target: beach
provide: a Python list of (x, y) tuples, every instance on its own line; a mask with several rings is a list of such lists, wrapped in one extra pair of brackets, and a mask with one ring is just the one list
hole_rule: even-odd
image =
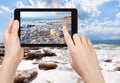
[[(29, 56), (31, 57), (24, 58), (20, 64), (17, 70), (18, 71), (22, 71), (26, 70), (27, 71), (32, 69), (36, 69), (37, 74), (33, 79), (28, 82), (31, 83), (83, 83), (83, 81), (81, 77), (77, 75), (75, 71), (72, 68), (69, 62), (69, 56), (67, 47), (62, 48), (58, 47), (53, 48), (51, 47), (49, 47), (44, 48), (33, 48), (26, 51), (25, 56)], [(120, 81), (120, 47), (119, 45), (103, 44), (98, 44), (94, 45), (94, 46), (99, 62), (100, 68), (102, 72), (105, 79), (106, 83), (118, 83), (118, 81)], [(47, 64), (46, 63), (50, 65), (50, 64), (54, 64), (53, 67), (45, 67), (48, 69), (44, 69), (44, 66), (43, 64)], [(40, 63), (42, 63), (42, 64), (43, 66), (40, 67)], [(38, 54), (41, 55), (43, 56), (41, 57), (39, 57)], [(47, 54), (40, 54), (42, 53), (46, 52), (45, 53)], [(28, 53), (30, 54), (28, 55), (26, 54)], [(32, 55), (33, 55), (35, 56), (33, 57)], [(56, 66), (54, 66), (54, 65), (58, 65)], [(16, 73), (17, 75), (17, 72)]]
[(120, 46), (118, 45), (111, 45), (107, 44), (109, 45), (104, 44), (100, 45), (96, 46), (98, 45), (94, 46), (99, 49), (96, 49), (96, 51), (99, 62), (100, 67), (106, 82), (107, 83), (118, 83), (119, 80), (120, 82)]

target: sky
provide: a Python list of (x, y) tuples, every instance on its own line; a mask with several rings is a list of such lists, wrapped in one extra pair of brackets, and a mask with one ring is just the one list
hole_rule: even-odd
[(48, 11), (42, 12), (43, 11), (39, 12), (40, 11), (34, 12), (29, 12), (31, 11), (27, 12), (23, 11), (25, 12), (21, 12), (20, 15), (21, 17), (26, 18), (26, 17), (29, 18), (34, 18), (32, 17), (37, 18), (46, 18), (44, 17), (48, 18), (57, 17), (58, 18), (66, 16), (71, 16), (71, 12), (68, 12), (64, 11), (66, 12), (61, 11), (57, 12), (59, 11), (55, 12), (51, 11), (46, 12)]
[(3, 32), (4, 30), (7, 26), (10, 20), (14, 15), (14, 9), (17, 8), (76, 8), (78, 11), (78, 29), (79, 35), (83, 35), (92, 40), (115, 40), (120, 39), (120, 0), (0, 0), (0, 42), (3, 41)]

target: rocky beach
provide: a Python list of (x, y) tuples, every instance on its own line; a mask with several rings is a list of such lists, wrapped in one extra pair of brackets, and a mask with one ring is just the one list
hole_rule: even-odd
[[(54, 47), (44, 47), (46, 48), (35, 47), (29, 48), (27, 47), (23, 49), (25, 49), (25, 53), (24, 58), (20, 64), (17, 70), (15, 78), (15, 82), (13, 83), (84, 83), (80, 76), (78, 76), (72, 68), (69, 63), (68, 51), (67, 47), (62, 48), (58, 47), (52, 48)], [(96, 51), (99, 62), (100, 67), (106, 82), (107, 83), (118, 83), (119, 80), (120, 82), (120, 46), (118, 45), (100, 44), (95, 44), (94, 47)], [(1, 63), (2, 63), (3, 57), (2, 55), (0, 59)], [(4, 48), (1, 49), (4, 50)], [(1, 52), (4, 53), (4, 51)]]
[(55, 20), (48, 19), (46, 20), (41, 20), (37, 19), (35, 22), (34, 20), (32, 21), (22, 22), (21, 25), (21, 43), (24, 44), (49, 44), (47, 43), (52, 44), (64, 44), (65, 42), (63, 37), (62, 26), (65, 25), (68, 27), (69, 33), (71, 30), (71, 16), (65, 16), (65, 17)]

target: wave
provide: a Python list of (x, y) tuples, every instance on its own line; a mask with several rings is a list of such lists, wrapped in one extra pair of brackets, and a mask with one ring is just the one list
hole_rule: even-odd
[(120, 45), (120, 39), (115, 39), (117, 40), (92, 40), (92, 43), (95, 44), (111, 44)]
[(120, 50), (120, 44), (93, 44), (94, 48), (98, 50), (100, 49), (113, 50)]

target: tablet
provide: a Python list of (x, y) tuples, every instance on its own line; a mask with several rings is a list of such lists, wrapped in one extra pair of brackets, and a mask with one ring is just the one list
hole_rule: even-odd
[(66, 46), (62, 29), (63, 26), (67, 26), (69, 32), (71, 36), (75, 33), (77, 33), (77, 10), (75, 9), (68, 9), (64, 8), (60, 9), (56, 8), (58, 9), (38, 9), (26, 8), (22, 8), (20, 9), (15, 9), (14, 14), (14, 19), (19, 21), (20, 25), (19, 26), (19, 33), (18, 33), (20, 40), (22, 48), (23, 47), (31, 47), (43, 46), (50, 47), (57, 46), (55, 47), (62, 46)]

